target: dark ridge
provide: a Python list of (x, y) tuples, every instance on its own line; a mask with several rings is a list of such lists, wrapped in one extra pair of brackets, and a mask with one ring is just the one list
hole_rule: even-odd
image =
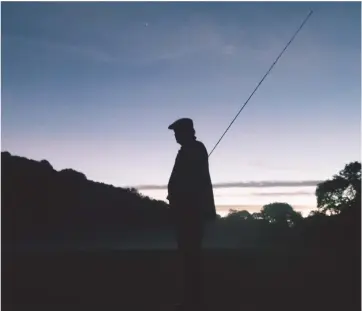
[(8, 152), (1, 152), (2, 168), (2, 226), (3, 230), (2, 240), (10, 240), (35, 237), (40, 238), (59, 233), (81, 234), (90, 230), (94, 231), (103, 230), (112, 231), (124, 228), (151, 227), (163, 225), (169, 223), (169, 213), (168, 204), (162, 201), (152, 199), (142, 195), (134, 188), (120, 188), (87, 179), (85, 175), (72, 169), (64, 169), (56, 172), (47, 160), (37, 161), (18, 156), (12, 155)]

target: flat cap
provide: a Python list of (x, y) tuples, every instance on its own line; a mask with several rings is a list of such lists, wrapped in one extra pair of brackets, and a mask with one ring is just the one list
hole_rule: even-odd
[(193, 123), (192, 119), (188, 118), (182, 118), (177, 120), (168, 127), (168, 129), (173, 130), (194, 130)]

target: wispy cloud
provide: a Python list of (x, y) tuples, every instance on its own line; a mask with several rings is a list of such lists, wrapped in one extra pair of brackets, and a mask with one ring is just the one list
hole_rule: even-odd
[(251, 193), (248, 195), (255, 196), (268, 196), (266, 197), (275, 196), (292, 196), (309, 195), (314, 195), (315, 192), (313, 191), (294, 191), (292, 192), (277, 192), (267, 193), (265, 192)]
[[(26, 40), (28, 44), (40, 45), (62, 53), (73, 53), (79, 57), (85, 57), (94, 61), (107, 62), (126, 62), (149, 63), (168, 60), (176, 60), (195, 54), (205, 55), (209, 54), (230, 57), (234, 56), (251, 58), (264, 59), (269, 62), (271, 57), (276, 57), (285, 44), (287, 39), (285, 33), (256, 33), (253, 29), (246, 30), (235, 22), (223, 23), (215, 20), (215, 16), (206, 14), (194, 14), (188, 13), (187, 17), (169, 18), (163, 15), (154, 18), (147, 14), (143, 16), (136, 11), (128, 11), (135, 16), (128, 16), (120, 10), (112, 14), (108, 11), (107, 18), (103, 18), (101, 11), (85, 6), (81, 9), (64, 5), (62, 10), (51, 9), (47, 14), (37, 14), (29, 25), (36, 25), (43, 31), (20, 33), (16, 34), (17, 39)], [(5, 30), (4, 36), (15, 35)], [(88, 10), (89, 14), (79, 14), (84, 10)], [(98, 17), (94, 20), (86, 16), (94, 16)]]
[[(16, 34), (17, 39), (28, 45), (32, 44), (51, 49), (51, 52), (69, 53), (98, 62), (147, 64), (162, 61), (171, 61), (178, 60), (191, 55), (219, 55), (222, 59), (234, 57), (234, 61), (240, 62), (240, 59), (254, 59), (261, 61), (269, 62), (278, 55), (290, 36), (290, 31), (272, 33), (268, 32), (257, 32), (252, 29), (246, 30), (235, 22), (227, 24), (215, 21), (215, 17), (204, 14), (188, 14), (186, 19), (181, 18), (169, 19), (164, 16), (148, 21), (148, 17), (137, 14), (132, 18), (119, 11), (115, 14), (107, 14), (108, 18), (103, 18), (101, 13), (94, 8), (88, 8), (92, 14), (80, 14), (76, 8), (64, 6), (62, 11), (51, 10), (49, 14), (38, 16), (32, 20), (31, 25), (36, 24), (42, 31), (28, 35), (30, 33)], [(300, 47), (298, 57), (310, 55), (309, 47), (315, 48), (315, 44), (309, 44), (306, 51), (304, 46)], [(13, 33), (6, 32), (2, 35), (14, 37)], [(99, 17), (95, 20), (82, 16), (94, 16)]]
[[(305, 180), (303, 181), (261, 181), (239, 182), (233, 182), (217, 183), (213, 184), (213, 189), (220, 188), (253, 188), (288, 187), (314, 187), (322, 181), (314, 180)], [(158, 190), (167, 189), (167, 185), (140, 185), (133, 187), (139, 190)]]
[[(263, 197), (270, 197), (277, 196), (275, 197), (282, 196), (288, 196), (313, 195), (315, 194), (315, 191), (313, 190), (309, 191), (304, 191), (278, 192), (254, 192), (248, 193), (248, 196)], [(217, 197), (242, 197), (245, 195), (243, 194), (229, 194), (215, 193), (214, 196)]]
[(59, 41), (46, 39), (38, 37), (31, 36), (27, 37), (20, 35), (7, 35), (7, 34), (3, 36), (3, 40), (7, 40), (5, 44), (12, 43), (19, 44), (27, 46), (31, 45), (41, 47), (48, 50), (52, 51), (53, 55), (58, 55), (54, 53), (58, 53), (75, 55), (95, 61), (109, 63), (118, 61), (118, 59), (110, 54), (109, 52), (101, 48), (83, 44), (81, 43), (77, 44), (67, 43)]

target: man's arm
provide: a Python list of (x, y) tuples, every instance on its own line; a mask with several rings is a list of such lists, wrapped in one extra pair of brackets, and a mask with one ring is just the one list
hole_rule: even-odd
[(180, 171), (181, 160), (180, 151), (179, 151), (176, 157), (174, 165), (168, 184), (168, 190), (167, 201), (168, 199), (170, 205), (172, 205), (177, 198), (177, 194), (179, 187), (180, 173), (181, 169)]
[(188, 161), (186, 171), (187, 178), (187, 182), (186, 186), (187, 188), (187, 192), (191, 194), (196, 196), (201, 193), (204, 187), (205, 187), (205, 183), (206, 177), (208, 173), (208, 156), (207, 151), (203, 144), (200, 143), (197, 147), (191, 150), (187, 157)]

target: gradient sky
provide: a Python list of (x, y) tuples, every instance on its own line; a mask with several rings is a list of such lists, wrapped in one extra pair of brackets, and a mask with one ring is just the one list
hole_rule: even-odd
[[(210, 158), (210, 169), (214, 184), (259, 181), (302, 181), (325, 180), (340, 170), (350, 161), (360, 160), (361, 78), (361, 12), (360, 3), (283, 3), (148, 3), (84, 2), (24, 3), (9, 2), (1, 4), (2, 30), (2, 150), (37, 160), (48, 159), (55, 169), (73, 168), (86, 174), (89, 179), (120, 186), (166, 185), (179, 147), (167, 126), (179, 117), (190, 117), (194, 120), (197, 136), (210, 151), (230, 122), (307, 14), (310, 8), (314, 8), (314, 14), (239, 117)], [(314, 186), (252, 187), (215, 188), (215, 199), (220, 211), (232, 206), (253, 210), (266, 203), (281, 200), (303, 208), (311, 208), (315, 203)], [(165, 199), (165, 189), (153, 190), (141, 191), (153, 197)]]

